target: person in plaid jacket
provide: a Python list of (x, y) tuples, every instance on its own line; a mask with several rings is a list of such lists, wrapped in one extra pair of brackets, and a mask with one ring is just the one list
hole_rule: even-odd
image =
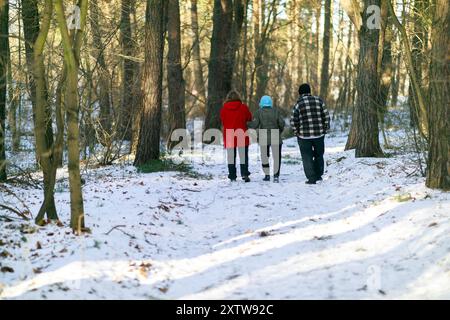
[(298, 140), (303, 163), (304, 171), (307, 178), (306, 184), (316, 184), (317, 181), (321, 181), (324, 170), (324, 161), (323, 156), (325, 148), (324, 143), (324, 137), (330, 127), (330, 116), (322, 99), (316, 96), (311, 95), (311, 88), (307, 83), (300, 85), (298, 92), (299, 97), (293, 109), (291, 120), (291, 125)]

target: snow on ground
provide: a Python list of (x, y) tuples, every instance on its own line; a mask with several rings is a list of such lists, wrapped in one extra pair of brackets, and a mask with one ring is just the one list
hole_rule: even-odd
[[(0, 223), (0, 299), (179, 299), (344, 299), (348, 298), (363, 299), (450, 298), (450, 194), (426, 189), (424, 179), (415, 173), (415, 167), (406, 155), (380, 159), (355, 159), (352, 151), (344, 152), (345, 136), (339, 135), (326, 138), (326, 174), (323, 182), (317, 185), (306, 185), (297, 143), (293, 138), (285, 140), (280, 184), (263, 182), (256, 145), (250, 146), (252, 183), (228, 183), (223, 149), (218, 146), (207, 146), (204, 151), (183, 156), (191, 161), (198, 176), (172, 172), (140, 174), (132, 166), (118, 165), (87, 171), (83, 176), (86, 181), (84, 188), (86, 222), (93, 232), (79, 237), (72, 235), (67, 225), (69, 220), (69, 197), (67, 180), (58, 183), (56, 196), (60, 217), (65, 226), (50, 225), (40, 228), (18, 221)], [(25, 200), (35, 214), (42, 197), (40, 190), (14, 189)], [(60, 177), (68, 175), (62, 171)]]

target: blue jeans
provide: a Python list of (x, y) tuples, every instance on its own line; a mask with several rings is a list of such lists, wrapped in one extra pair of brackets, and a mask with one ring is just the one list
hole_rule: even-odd
[(324, 135), (323, 137), (311, 139), (306, 139), (298, 138), (298, 142), (302, 158), (304, 170), (306, 176), (308, 180), (312, 181), (316, 181), (320, 179), (324, 172), (324, 159), (323, 157), (325, 149), (324, 142)]

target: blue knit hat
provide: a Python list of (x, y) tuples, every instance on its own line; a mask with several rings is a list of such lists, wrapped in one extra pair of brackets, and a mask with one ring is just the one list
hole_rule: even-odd
[(265, 95), (265, 96), (262, 97), (259, 104), (260, 108), (272, 108), (273, 104), (272, 100), (270, 96)]

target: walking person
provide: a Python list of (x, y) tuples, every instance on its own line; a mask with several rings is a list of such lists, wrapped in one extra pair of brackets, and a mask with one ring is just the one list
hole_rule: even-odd
[(273, 103), (270, 96), (263, 96), (260, 101), (260, 108), (254, 115), (253, 121), (248, 123), (249, 128), (258, 129), (258, 141), (260, 148), (261, 159), (263, 171), (265, 175), (263, 181), (270, 181), (270, 166), (269, 161), (270, 155), (270, 151), (272, 151), (273, 163), (273, 178), (274, 182), (279, 182), (279, 178), (281, 165), (281, 159), (282, 141), (281, 134), (285, 126), (285, 122), (279, 110), (273, 107)]
[(244, 182), (250, 182), (248, 166), (249, 162), (248, 157), (248, 147), (250, 143), (247, 131), (248, 130), (247, 123), (252, 120), (252, 115), (247, 105), (243, 103), (238, 92), (233, 90), (228, 93), (225, 102), (220, 112), (220, 115), (223, 129), (224, 145), (227, 154), (228, 172), (229, 172), (228, 177), (232, 182), (236, 180), (237, 176), (236, 165), (237, 152), (239, 154), (240, 164), (240, 173)]
[(324, 142), (325, 135), (330, 127), (330, 117), (324, 102), (320, 97), (311, 95), (311, 90), (310, 85), (305, 83), (300, 86), (298, 91), (299, 97), (293, 111), (291, 119), (291, 125), (298, 140), (305, 174), (308, 180), (305, 182), (308, 184), (316, 184), (317, 181), (321, 181), (324, 170), (324, 161), (323, 157), (325, 149)]

